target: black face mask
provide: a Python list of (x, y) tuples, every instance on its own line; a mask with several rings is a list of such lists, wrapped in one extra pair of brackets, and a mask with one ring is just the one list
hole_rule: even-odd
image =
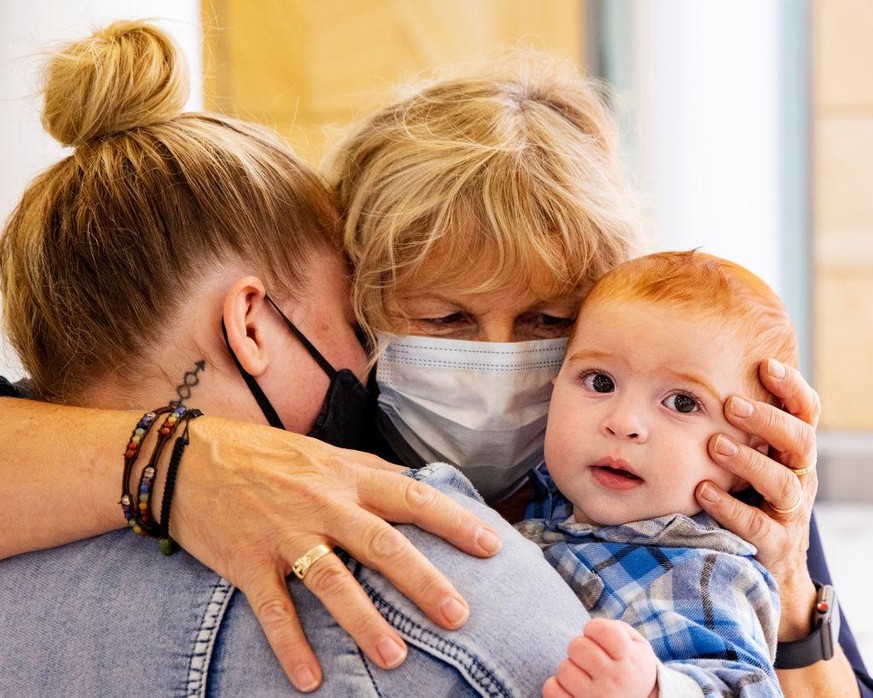
[[(270, 298), (264, 297), (272, 305), (291, 331), (329, 378), (330, 382), (323, 405), (308, 435), (335, 446), (362, 450), (366, 447), (367, 421), (371, 408), (371, 396), (352, 371), (346, 368), (337, 371)], [(222, 331), (225, 342), (237, 368), (270, 425), (285, 430), (284, 425), (276, 411), (254, 377), (245, 370), (230, 346), (225, 325), (222, 318)]]

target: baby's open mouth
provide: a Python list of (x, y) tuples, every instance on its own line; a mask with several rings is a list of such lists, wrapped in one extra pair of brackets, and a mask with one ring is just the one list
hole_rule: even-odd
[(641, 480), (641, 478), (626, 470), (609, 466), (594, 466), (602, 470), (615, 475), (623, 477), (630, 480)]

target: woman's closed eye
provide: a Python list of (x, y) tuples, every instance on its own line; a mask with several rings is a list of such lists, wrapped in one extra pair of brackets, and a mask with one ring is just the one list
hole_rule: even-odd
[(684, 414), (703, 411), (703, 406), (700, 400), (690, 393), (677, 392), (670, 395), (661, 402), (670, 410)]
[(418, 322), (425, 323), (437, 326), (450, 326), (457, 325), (469, 322), (469, 319), (465, 313), (459, 312), (455, 312), (446, 315), (419, 319)]
[(516, 321), (517, 332), (521, 337), (540, 338), (554, 338), (568, 335), (575, 321), (575, 317), (565, 317), (543, 313), (531, 313), (519, 317)]

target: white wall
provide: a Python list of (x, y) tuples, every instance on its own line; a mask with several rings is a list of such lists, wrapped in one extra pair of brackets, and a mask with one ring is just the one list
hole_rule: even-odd
[(809, 0), (592, 0), (596, 50), (589, 56), (599, 73), (615, 87), (627, 160), (647, 200), (658, 249), (697, 248), (735, 260), (759, 274), (782, 296), (799, 333), (801, 369), (811, 373), (811, 266), (810, 161), (810, 19)]
[[(39, 72), (52, 46), (85, 36), (95, 29), (116, 19), (151, 19), (172, 34), (184, 51), (189, 62), (192, 86), (188, 109), (197, 109), (202, 107), (202, 78), (200, 2), (195, 0), (0, 0), (0, 220), (5, 221), (32, 177), (46, 167), (64, 156), (64, 149), (44, 132), (40, 123), (41, 97), (39, 90)], [(5, 341), (0, 341), (0, 376), (17, 377), (21, 375), (21, 368)]]
[(663, 248), (685, 249), (703, 245), (706, 251), (741, 262), (777, 287), (779, 283), (779, 200), (778, 163), (779, 93), (776, 46), (779, 29), (774, 2), (737, 3), (691, 0), (664, 0), (636, 3), (632, 30), (635, 48), (634, 69), (639, 126), (638, 152), (642, 184), (652, 196), (653, 210)]

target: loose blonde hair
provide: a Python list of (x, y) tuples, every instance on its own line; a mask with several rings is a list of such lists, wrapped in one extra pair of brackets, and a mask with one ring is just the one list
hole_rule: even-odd
[[(354, 265), (353, 304), (359, 320), (370, 335), (399, 331), (385, 305), (390, 289), (420, 287), (430, 281), (464, 280), (481, 251), (498, 260), (486, 282), (470, 292), (493, 290), (509, 281), (529, 283), (544, 267), (555, 280), (555, 293), (577, 290), (636, 253), (642, 236), (638, 203), (620, 168), (614, 129), (595, 83), (581, 76), (573, 65), (537, 52), (519, 52), (494, 63), (478, 73), (437, 81), (361, 122), (328, 158), (328, 177), (335, 187), (344, 224), (344, 245)], [(431, 272), (427, 280), (418, 276), (426, 260)], [(435, 249), (442, 263), (434, 264)]]
[(8, 222), (0, 247), (6, 328), (42, 399), (73, 402), (86, 386), (122, 366), (133, 381), (138, 367), (154, 360), (155, 344), (184, 306), (186, 293), (219, 263), (241, 261), (262, 275), (273, 294), (294, 294), (315, 249), (340, 249), (339, 225), (331, 193), (322, 180), (301, 164), (285, 144), (266, 129), (215, 114), (181, 112), (189, 91), (185, 64), (166, 33), (145, 23), (121, 21), (65, 48), (50, 61), (46, 72), (43, 122), (47, 131), (74, 152), (33, 180)]
[(774, 404), (776, 399), (759, 383), (758, 370), (759, 363), (768, 358), (774, 358), (789, 366), (798, 367), (798, 344), (796, 332), (786, 308), (775, 292), (760, 278), (741, 265), (712, 255), (692, 250), (681, 252), (662, 252), (637, 258), (619, 266), (596, 283), (584, 301), (582, 307), (606, 301), (622, 302), (636, 300), (660, 304), (696, 318), (715, 320), (732, 331), (741, 343), (746, 361), (746, 383), (751, 395)]

